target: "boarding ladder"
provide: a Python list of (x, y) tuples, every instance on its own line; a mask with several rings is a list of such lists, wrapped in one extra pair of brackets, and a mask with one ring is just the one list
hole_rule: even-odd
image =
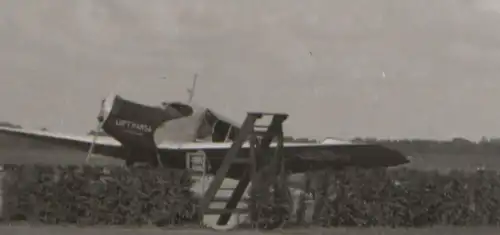
[[(243, 123), (237, 137), (233, 142), (229, 150), (227, 151), (223, 160), (208, 188), (199, 204), (199, 208), (202, 216), (207, 215), (221, 215), (217, 221), (217, 225), (225, 225), (228, 221), (233, 213), (239, 214), (244, 213), (252, 214), (250, 207), (246, 208), (236, 208), (250, 182), (255, 178), (256, 174), (261, 168), (269, 163), (268, 159), (264, 159), (273, 139), (277, 139), (275, 150), (280, 153), (283, 146), (283, 129), (282, 124), (288, 118), (288, 114), (274, 113), (250, 112)], [(223, 182), (232, 164), (246, 164), (245, 169), (236, 187), (231, 189), (232, 193), (224, 209), (215, 209), (209, 208), (210, 203), (216, 201), (215, 196), (221, 188)], [(271, 116), (272, 118), (269, 125), (256, 125), (256, 121), (265, 116)], [(241, 157), (243, 154), (242, 148), (247, 148), (248, 152), (247, 157)], [(282, 160), (275, 156), (272, 161), (276, 162)], [(242, 146), (248, 143), (248, 147)]]

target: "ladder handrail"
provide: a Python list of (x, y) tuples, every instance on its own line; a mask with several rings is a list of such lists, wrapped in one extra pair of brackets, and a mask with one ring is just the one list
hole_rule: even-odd
[(228, 150), (222, 163), (219, 167), (212, 182), (211, 182), (200, 203), (200, 209), (203, 211), (207, 209), (211, 200), (212, 200), (215, 195), (220, 187), (229, 168), (233, 159), (237, 154), (246, 139), (247, 135), (253, 130), (253, 125), (258, 118), (258, 115), (248, 115), (241, 129), (240, 135), (238, 137), (233, 143), (229, 150)]
[[(272, 172), (280, 171), (280, 167), (277, 163), (283, 161), (282, 156), (281, 148), (283, 148), (283, 122), (288, 118), (288, 114), (276, 113), (248, 112), (246, 118), (230, 148), (226, 153), (223, 160), (206, 191), (204, 189), (204, 180), (202, 183), (204, 194), (199, 204), (200, 215), (213, 214), (220, 214), (217, 224), (221, 225), (227, 223), (231, 215), (239, 212), (238, 205), (241, 200), (250, 182), (260, 184), (255, 181), (257, 172), (261, 167), (276, 167), (279, 169), (273, 169)], [(243, 169), (242, 176), (226, 204), (225, 209), (210, 209), (209, 206), (214, 199), (217, 193), (221, 188), (223, 182), (229, 170), (231, 165), (236, 164), (240, 159), (245, 159), (250, 166), (249, 168)], [(271, 143), (276, 136), (278, 142), (277, 146), (275, 156), (269, 163), (264, 164), (261, 156), (269, 151)], [(250, 141), (249, 158), (238, 158), (238, 152), (246, 141)], [(266, 115), (273, 115), (272, 120), (265, 130), (258, 130), (255, 128), (265, 128), (266, 126), (256, 124), (256, 121)], [(244, 210), (248, 212), (254, 211), (249, 208)], [(262, 137), (258, 141), (257, 137)]]

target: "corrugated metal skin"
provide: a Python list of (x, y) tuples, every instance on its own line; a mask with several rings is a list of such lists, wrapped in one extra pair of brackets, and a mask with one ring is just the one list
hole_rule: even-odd
[[(104, 108), (102, 114), (104, 121), (103, 129), (110, 135), (122, 143), (126, 142), (130, 145), (138, 144), (142, 147), (152, 148), (153, 140), (156, 145), (160, 145), (163, 141), (176, 142), (193, 142), (198, 140), (209, 141), (223, 141), (231, 127), (232, 132), (230, 137), (234, 137), (239, 129), (240, 124), (221, 115), (205, 107), (195, 104), (185, 104), (178, 102), (164, 102), (163, 107), (156, 107), (140, 104), (133, 101), (127, 100), (119, 96), (115, 95), (107, 98), (104, 102)], [(147, 127), (144, 131), (131, 128), (124, 127), (121, 122), (127, 122), (130, 121), (137, 127)], [(184, 109), (192, 109), (192, 115), (181, 117), (184, 115), (188, 115), (186, 110), (178, 112), (181, 107)]]
[(193, 104), (190, 104), (194, 112), (191, 116), (173, 120), (166, 122), (159, 126), (155, 133), (154, 139), (157, 144), (167, 140), (173, 142), (191, 142), (199, 140), (208, 141), (212, 141), (213, 132), (223, 132), (221, 133), (215, 133), (221, 135), (226, 135), (226, 132), (224, 128), (217, 128), (222, 124), (230, 126), (235, 130), (239, 130), (240, 124), (234, 121), (224, 117), (210, 109)]

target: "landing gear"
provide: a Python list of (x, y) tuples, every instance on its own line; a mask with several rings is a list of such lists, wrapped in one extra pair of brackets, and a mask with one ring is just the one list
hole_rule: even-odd
[(263, 229), (270, 230), (275, 229), (283, 226), (291, 217), (294, 210), (294, 202), (289, 188), (280, 189), (275, 192), (274, 189), (270, 191), (273, 195), (264, 196), (263, 200), (259, 200), (259, 206), (255, 212), (256, 213), (257, 224), (253, 225)]
[(145, 166), (155, 168), (159, 166), (163, 167), (159, 153), (155, 150), (136, 148), (132, 148), (128, 147), (130, 148), (125, 148), (124, 153), (125, 153), (124, 158), (125, 156), (125, 166), (128, 167), (133, 167), (138, 164), (142, 166)]
[(153, 161), (152, 159), (149, 163), (150, 166), (154, 168), (160, 167), (159, 166), (163, 168), (163, 164), (155, 159)]
[(252, 183), (251, 200), (252, 209), (253, 207), (252, 216), (253, 226), (259, 228), (270, 230), (283, 227), (286, 222), (291, 219), (292, 215), (296, 210), (293, 196), (291, 190), (288, 186), (287, 182), (288, 176), (284, 169), (284, 159), (277, 159), (278, 161), (264, 167), (259, 173)]
[(163, 167), (163, 165), (160, 165), (156, 160), (152, 160), (147, 162), (139, 162), (132, 160), (126, 160), (125, 162), (125, 166), (129, 168), (139, 165), (139, 166), (146, 167), (156, 168), (160, 166)]
[(125, 166), (128, 167), (133, 167), (135, 163), (135, 161), (128, 159), (125, 161)]

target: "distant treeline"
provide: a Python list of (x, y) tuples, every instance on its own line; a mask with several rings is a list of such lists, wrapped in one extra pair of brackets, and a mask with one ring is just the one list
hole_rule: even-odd
[(15, 128), (23, 128), (19, 125), (14, 124), (7, 122), (0, 122), (0, 127), (4, 127)]
[[(401, 151), (407, 154), (423, 153), (440, 154), (465, 154), (469, 155), (473, 154), (482, 155), (500, 155), (500, 138), (483, 138), (479, 141), (472, 141), (458, 137), (451, 140), (436, 140), (414, 139), (391, 140), (371, 138), (356, 138), (352, 141), (358, 141), (379, 144)], [(295, 138), (288, 136), (284, 139), (288, 142), (315, 142), (318, 140), (303, 138)], [(15, 128), (22, 128), (21, 126), (7, 122), (0, 122), (0, 126), (5, 126)], [(98, 132), (98, 136), (106, 136), (106, 133), (102, 132)], [(91, 135), (95, 134), (95, 132), (91, 130), (87, 134)], [(43, 131), (48, 129), (42, 128)]]

